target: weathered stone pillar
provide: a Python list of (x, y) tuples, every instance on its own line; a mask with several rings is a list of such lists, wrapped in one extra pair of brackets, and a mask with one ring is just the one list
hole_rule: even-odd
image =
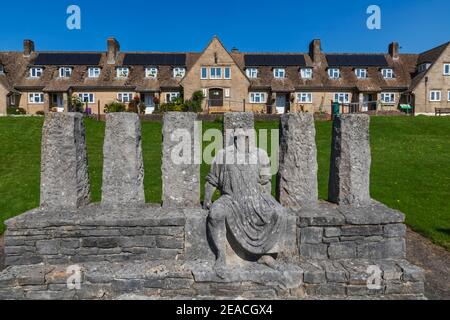
[(316, 134), (313, 115), (309, 113), (292, 113), (281, 116), (280, 154), (279, 155), (280, 166), (278, 176), (278, 184), (277, 189), (279, 201), (283, 206), (293, 208), (314, 206), (317, 202), (318, 198), (318, 186), (317, 173), (318, 169), (317, 158), (317, 151), (315, 138)]
[(225, 147), (229, 146), (233, 144), (233, 131), (237, 129), (241, 129), (246, 130), (254, 129), (254, 112), (231, 112), (229, 113), (225, 113), (224, 118), (223, 128), (224, 132), (224, 145)]
[(163, 207), (169, 208), (176, 207), (200, 207), (200, 163), (201, 159), (200, 152), (200, 132), (196, 132), (196, 125), (197, 115), (194, 113), (168, 112), (164, 114), (163, 135), (162, 166), (162, 182), (163, 186), (162, 195)]
[(370, 181), (370, 176), (371, 156), (369, 130), (370, 119), (368, 115), (362, 114), (345, 114), (335, 118), (333, 122), (332, 151), (331, 158), (329, 184), (329, 200), (338, 204), (346, 205), (361, 206), (368, 205), (371, 201), (369, 189)]
[(140, 120), (137, 114), (133, 113), (111, 113), (106, 115), (106, 127), (103, 154), (104, 158), (103, 165), (102, 205), (111, 206), (138, 206), (145, 204), (144, 185), (144, 170), (142, 154), (141, 137), (141, 129)]
[(46, 116), (43, 128), (42, 138), (41, 161), (41, 178), (40, 201), (41, 207), (48, 208), (58, 208), (75, 209), (87, 205), (90, 201), (90, 188), (85, 138), (85, 129), (82, 115), (77, 113), (49, 113)]

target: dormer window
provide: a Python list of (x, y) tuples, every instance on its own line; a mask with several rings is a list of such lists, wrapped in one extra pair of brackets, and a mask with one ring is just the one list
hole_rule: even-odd
[(425, 71), (428, 70), (431, 65), (431, 63), (423, 63), (419, 65), (418, 68), (418, 72), (420, 73)]
[(129, 74), (129, 68), (125, 67), (120, 67), (116, 69), (116, 72), (117, 78), (128, 78)]
[(145, 70), (145, 77), (148, 78), (155, 78), (153, 79), (157, 78), (158, 73), (158, 69), (155, 67), (147, 67)]
[(59, 69), (59, 77), (62, 78), (67, 78), (71, 77), (72, 73), (72, 68), (70, 67), (62, 67), (60, 68)]
[(358, 69), (355, 69), (355, 74), (358, 79), (365, 79), (369, 76), (367, 74), (367, 69), (360, 68), (356, 68)]
[(246, 74), (248, 78), (257, 78), (258, 76), (258, 69), (256, 68), (247, 68), (246, 70)]
[(386, 69), (382, 69), (381, 72), (382, 72), (382, 76), (386, 79), (392, 79), (394, 78), (394, 74), (393, 69), (388, 68)]
[(330, 79), (339, 79), (340, 77), (340, 72), (339, 68), (329, 68), (328, 71), (328, 75)]
[(95, 67), (91, 67), (89, 68), (88, 69), (88, 77), (91, 78), (99, 78), (101, 70), (99, 69), (101, 68)]
[(43, 68), (37, 67), (33, 68), (30, 68), (29, 73), (30, 78), (40, 78), (42, 76), (43, 72)]
[(313, 73), (313, 72), (312, 68), (302, 68), (300, 71), (300, 75), (302, 79), (312, 79)]
[(182, 78), (184, 77), (186, 72), (185, 68), (178, 67), (173, 69), (173, 77), (176, 78)]
[(283, 68), (275, 68), (273, 71), (274, 77), (278, 79), (281, 78), (285, 78), (285, 69)]

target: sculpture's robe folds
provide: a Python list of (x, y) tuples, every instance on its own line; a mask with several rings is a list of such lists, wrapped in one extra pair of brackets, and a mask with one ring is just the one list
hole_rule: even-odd
[(259, 255), (277, 252), (277, 245), (282, 238), (286, 227), (286, 213), (284, 209), (271, 195), (271, 185), (270, 162), (266, 152), (257, 148), (254, 153), (247, 154), (247, 164), (242, 164), (235, 159), (242, 159), (244, 153), (235, 155), (236, 149), (232, 146), (219, 152), (212, 164), (210, 173), (207, 177), (207, 181), (221, 191), (222, 197), (213, 204), (211, 211), (212, 216), (218, 215), (225, 218), (228, 228), (240, 246), (251, 254)]

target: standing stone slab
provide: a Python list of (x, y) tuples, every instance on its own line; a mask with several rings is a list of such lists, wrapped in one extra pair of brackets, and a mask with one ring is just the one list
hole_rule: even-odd
[(42, 139), (41, 164), (41, 178), (40, 201), (41, 207), (50, 208), (60, 208), (75, 209), (88, 204), (90, 200), (90, 188), (85, 138), (85, 129), (82, 115), (78, 113), (49, 113), (46, 117), (43, 128)]
[(362, 114), (344, 114), (334, 118), (333, 124), (332, 149), (331, 159), (329, 183), (329, 201), (342, 205), (365, 206), (371, 203), (369, 188), (370, 180), (371, 155), (369, 133), (369, 125), (370, 119), (368, 115)]
[(198, 116), (194, 113), (168, 112), (164, 114), (163, 135), (162, 179), (163, 187), (163, 206), (167, 208), (174, 207), (184, 207), (191, 208), (200, 206), (200, 162), (198, 158), (198, 150), (200, 150), (200, 136), (196, 136), (200, 132), (197, 132), (195, 124)]
[(225, 113), (224, 118), (223, 128), (224, 132), (224, 145), (225, 147), (229, 146), (233, 144), (234, 130), (238, 129), (249, 130), (254, 130), (254, 113), (250, 112), (231, 112), (229, 113)]
[(103, 170), (102, 201), (102, 205), (115, 207), (119, 206), (137, 206), (145, 203), (144, 188), (144, 172), (141, 141), (141, 129), (140, 120), (137, 114), (133, 113), (111, 113), (106, 115), (106, 125), (105, 138), (103, 152), (104, 157)]
[(312, 206), (317, 204), (318, 196), (318, 186), (317, 173), (318, 169), (317, 158), (317, 151), (315, 138), (316, 134), (313, 115), (305, 113), (293, 113), (283, 115), (281, 119), (280, 158), (280, 168), (278, 176), (278, 184), (277, 188), (279, 200), (282, 205), (286, 207), (296, 208), (304, 206)]

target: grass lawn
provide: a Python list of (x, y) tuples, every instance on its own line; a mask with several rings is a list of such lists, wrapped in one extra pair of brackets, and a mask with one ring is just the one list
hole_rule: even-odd
[[(372, 164), (371, 191), (372, 197), (394, 208), (406, 213), (408, 226), (450, 250), (450, 117), (435, 118), (431, 117), (373, 117), (371, 121)], [(0, 233), (4, 232), (3, 221), (39, 205), (40, 144), (43, 118), (16, 118), (2, 117), (0, 121)], [(161, 202), (161, 172), (160, 168), (161, 136), (162, 127), (160, 123), (146, 122), (142, 124), (143, 146), (143, 153), (145, 164), (145, 190), (147, 202)], [(104, 123), (88, 119), (86, 123), (90, 174), (93, 200), (100, 201), (101, 194), (102, 154)], [(331, 122), (317, 122), (317, 132), (320, 198), (326, 199), (331, 137)], [(278, 128), (277, 122), (257, 122), (257, 128)], [(203, 128), (221, 128), (220, 122), (203, 123)], [(205, 164), (202, 168), (203, 179), (209, 170)]]

